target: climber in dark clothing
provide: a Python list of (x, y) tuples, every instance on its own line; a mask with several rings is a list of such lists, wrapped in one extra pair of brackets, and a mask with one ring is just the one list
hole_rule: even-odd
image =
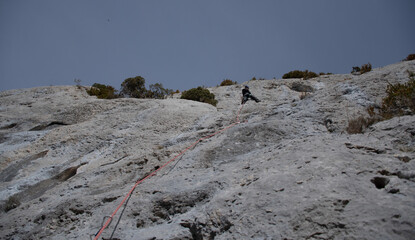
[(242, 98), (242, 104), (244, 104), (250, 99), (251, 99), (257, 102), (257, 103), (261, 101), (260, 100), (254, 96), (253, 96), (249, 90), (249, 87), (247, 86), (246, 85), (244, 89), (242, 89), (243, 100)]

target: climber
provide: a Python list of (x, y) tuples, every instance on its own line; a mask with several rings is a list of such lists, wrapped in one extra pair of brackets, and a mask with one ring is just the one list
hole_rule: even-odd
[(249, 87), (247, 86), (246, 85), (244, 89), (242, 89), (242, 93), (243, 97), (242, 102), (241, 104), (245, 104), (248, 100), (249, 99), (251, 99), (257, 102), (257, 103), (262, 101), (259, 100), (259, 99), (252, 95), (250, 91), (249, 92)]

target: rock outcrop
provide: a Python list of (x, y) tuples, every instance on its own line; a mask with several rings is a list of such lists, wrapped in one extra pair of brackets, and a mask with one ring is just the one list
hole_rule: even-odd
[[(321, 76), (313, 79), (256, 80), (245, 83), (262, 102), (248, 101), (239, 115), (240, 123), (213, 137), (202, 141), (137, 187), (131, 196), (125, 209), (121, 208), (110, 225), (100, 236), (104, 239), (138, 239), (413, 239), (415, 232), (415, 116), (398, 117), (372, 125), (362, 134), (349, 134), (345, 131), (349, 120), (365, 115), (368, 106), (381, 104), (388, 83), (403, 83), (409, 80), (407, 70), (415, 72), (415, 60), (386, 66), (358, 76), (350, 74)], [(210, 88), (218, 101), (217, 108), (207, 104), (173, 98), (163, 100), (143, 99), (100, 100), (88, 95), (83, 87), (43, 87), (0, 92), (0, 198), (4, 210), (0, 214), (0, 239), (87, 239), (96, 233), (135, 183), (162, 166), (196, 141), (234, 123), (240, 106), (241, 85)]]

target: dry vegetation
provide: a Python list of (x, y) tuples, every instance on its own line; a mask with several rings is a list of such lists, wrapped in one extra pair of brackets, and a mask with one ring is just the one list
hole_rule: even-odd
[(349, 121), (348, 126), (346, 130), (349, 134), (363, 133), (366, 128), (380, 121), (390, 119), (397, 116), (410, 115), (415, 114), (415, 74), (412, 72), (408, 72), (410, 80), (406, 83), (402, 84), (388, 84), (386, 91), (387, 95), (382, 101), (382, 106), (376, 110), (374, 106), (370, 106), (367, 110), (369, 117), (360, 116), (356, 118)]

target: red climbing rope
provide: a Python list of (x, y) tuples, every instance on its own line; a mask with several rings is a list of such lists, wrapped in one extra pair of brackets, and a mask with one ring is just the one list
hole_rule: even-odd
[(245, 104), (242, 104), (237, 114), (236, 121), (230, 125), (224, 128), (223, 129), (212, 134), (201, 138), (188, 147), (173, 158), (157, 169), (145, 177), (137, 181), (118, 206), (108, 219), (102, 226), (101, 228), (95, 236), (94, 240), (97, 240), (105, 229), (111, 222), (113, 218), (118, 211), (130, 196), (138, 185), (154, 175), (159, 171), (182, 155), (187, 151), (192, 148), (200, 142), (223, 132), (233, 127), (238, 124), (240, 124), (239, 117), (241, 111), (244, 105)]

